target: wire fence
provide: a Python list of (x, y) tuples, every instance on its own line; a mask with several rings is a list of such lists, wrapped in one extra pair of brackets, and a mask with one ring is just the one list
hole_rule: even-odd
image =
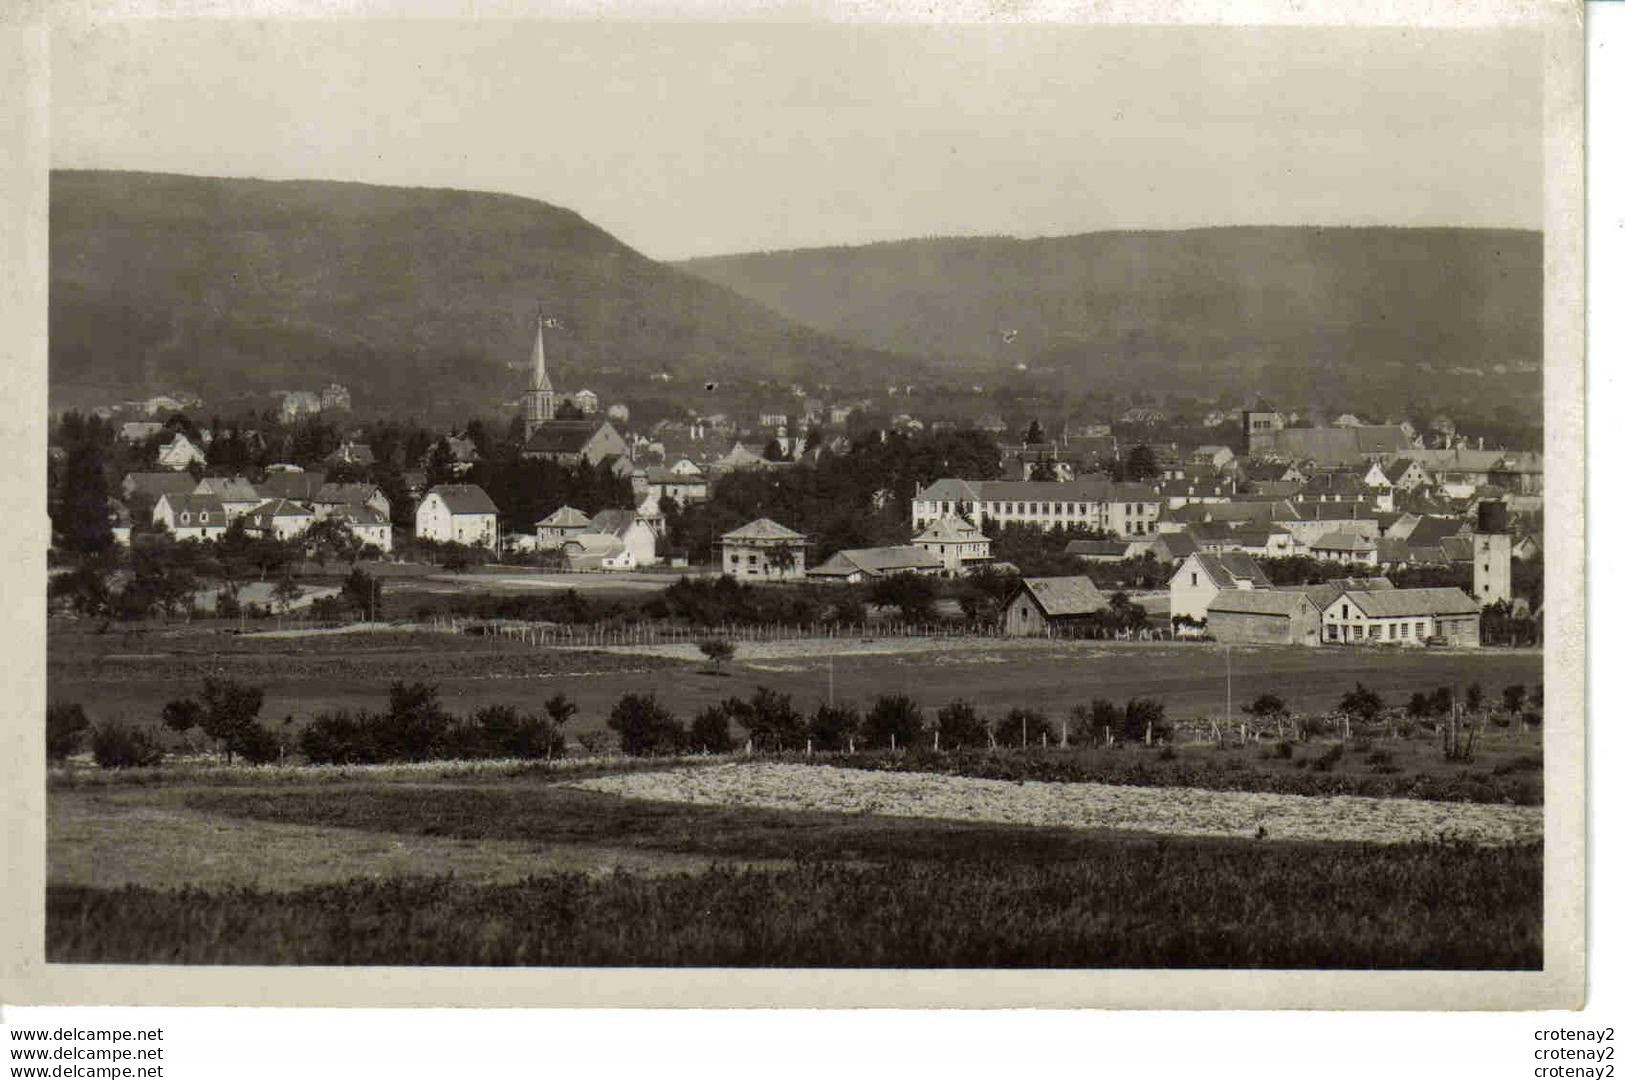
[(1012, 635), (998, 624), (881, 622), (875, 623), (724, 623), (702, 626), (649, 622), (610, 624), (561, 624), (432, 615), (418, 625), (435, 632), (487, 636), (495, 642), (515, 641), (540, 647), (651, 646), (698, 643), (719, 640), (741, 643), (820, 640), (851, 640), (868, 641), (910, 639), (942, 641), (1023, 637), (1054, 640), (1163, 641), (1176, 640), (1169, 630), (1158, 628), (1113, 631), (1095, 626), (1055, 625), (1038, 634)]

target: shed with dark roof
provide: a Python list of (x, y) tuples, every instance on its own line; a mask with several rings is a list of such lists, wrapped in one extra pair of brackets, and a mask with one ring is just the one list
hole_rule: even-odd
[(1021, 588), (1004, 608), (1004, 631), (1011, 636), (1043, 636), (1088, 620), (1109, 607), (1109, 601), (1089, 577), (1083, 576), (1044, 578), (1023, 578)]

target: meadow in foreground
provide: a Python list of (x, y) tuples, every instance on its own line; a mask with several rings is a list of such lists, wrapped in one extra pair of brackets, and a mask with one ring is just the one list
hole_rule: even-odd
[[(564, 965), (1187, 967), (1529, 969), (1541, 966), (1542, 849), (1539, 843), (1505, 847), (1153, 838), (1133, 834), (848, 814), (656, 803), (567, 788), (541, 775), (509, 777), (217, 788), (170, 785), (128, 790), (119, 797), (250, 830), (230, 833), (229, 852), (180, 852), (169, 883), (87, 886), (55, 873), (47, 898), (47, 957), (54, 962)], [(513, 843), (500, 875), (480, 880), (400, 873), (357, 856), (334, 868), (345, 876), (314, 882), (265, 880), (251, 829), (319, 825), (392, 847), (428, 838), (481, 848)], [(188, 887), (187, 863), (222, 854), (257, 872), (239, 885), (215, 873), (208, 888)], [(589, 848), (627, 857), (594, 873), (560, 869), (551, 855)], [(107, 799), (95, 791), (69, 791), (52, 799)], [(131, 820), (126, 802), (111, 809), (109, 821)], [(87, 857), (119, 859), (113, 845)]]

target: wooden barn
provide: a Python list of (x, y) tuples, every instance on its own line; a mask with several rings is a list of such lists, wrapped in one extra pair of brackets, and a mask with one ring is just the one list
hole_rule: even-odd
[(1020, 589), (1005, 607), (1003, 622), (1006, 635), (1013, 636), (1041, 636), (1087, 622), (1090, 617), (1106, 609), (1110, 605), (1107, 598), (1086, 575), (1049, 578), (1024, 578)]

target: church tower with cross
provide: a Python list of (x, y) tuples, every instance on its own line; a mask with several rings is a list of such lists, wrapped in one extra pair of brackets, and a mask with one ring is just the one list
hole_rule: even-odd
[(530, 386), (523, 399), (523, 410), (525, 437), (527, 442), (539, 427), (555, 418), (556, 396), (546, 370), (544, 342), (544, 330), (549, 320), (538, 314), (533, 352), (533, 360)]

